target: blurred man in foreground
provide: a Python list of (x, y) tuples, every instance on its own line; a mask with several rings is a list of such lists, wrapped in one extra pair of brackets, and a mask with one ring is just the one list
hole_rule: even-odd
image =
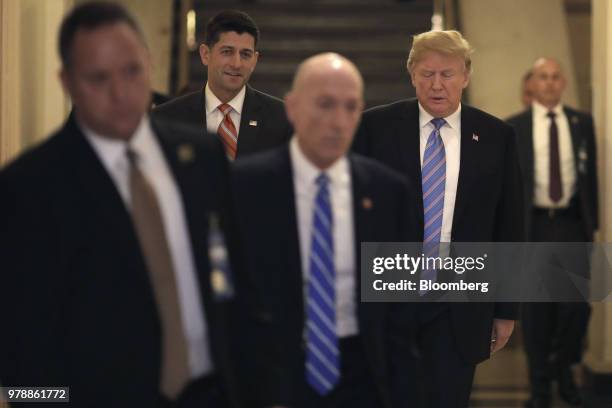
[(401, 304), (360, 303), (360, 242), (414, 241), (416, 210), (411, 211), (415, 199), (412, 192), (400, 176), (379, 164), (354, 154), (347, 154), (363, 108), (363, 81), (354, 64), (338, 54), (328, 53), (314, 56), (301, 63), (285, 102), (288, 116), (296, 132), (289, 145), (236, 163), (234, 180), (240, 223), (248, 242), (247, 261), (253, 287), (247, 292), (255, 297), (253, 312), (253, 343), (257, 350), (257, 388), (259, 392), (259, 406), (364, 408), (400, 406), (393, 382), (399, 381), (402, 364), (406, 359), (408, 337), (402, 330)]
[(177, 128), (147, 118), (151, 95), (149, 54), (138, 26), (122, 7), (113, 4), (92, 2), (77, 7), (63, 20), (58, 44), (62, 61), (61, 81), (75, 108), (63, 127), (42, 144), (30, 150), (0, 172), (0, 218), (0, 245), (3, 268), (0, 298), (8, 327), (1, 336), (0, 381), (6, 386), (70, 386), (70, 401), (74, 406), (227, 407), (235, 400), (228, 365), (225, 303), (211, 284), (210, 261), (206, 251), (209, 219), (218, 219), (223, 226), (228, 203), (227, 166), (221, 144), (215, 138), (194, 138)]

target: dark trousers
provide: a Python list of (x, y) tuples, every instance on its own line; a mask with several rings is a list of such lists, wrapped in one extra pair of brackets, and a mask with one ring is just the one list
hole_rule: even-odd
[(525, 347), (528, 362), (531, 390), (533, 395), (546, 396), (550, 394), (550, 384), (556, 369), (566, 368), (582, 360), (583, 340), (587, 329), (590, 313), (590, 304), (582, 302), (574, 302), (570, 303), (523, 303), (523, 312), (522, 323)]
[(161, 403), (159, 407), (164, 408), (229, 408), (230, 404), (229, 399), (221, 381), (217, 375), (210, 375), (202, 377), (191, 382), (186, 387), (181, 393), (176, 401), (171, 401), (164, 397), (160, 396)]
[[(523, 303), (522, 308), (522, 323), (524, 340), (528, 363), (532, 396), (547, 396), (550, 392), (550, 384), (556, 370), (567, 368), (574, 363), (580, 362), (582, 358), (583, 344), (590, 316), (590, 305), (585, 302), (553, 302), (549, 303)], [(579, 216), (579, 212), (574, 206), (564, 212), (548, 213), (543, 210), (534, 210), (532, 228), (532, 242), (589, 242), (591, 237), (586, 237)], [(585, 245), (584, 252), (578, 248), (568, 257), (566, 253), (552, 254), (555, 258), (551, 263), (563, 263), (573, 273), (588, 277), (589, 260)]]
[(362, 345), (362, 342), (358, 335), (350, 338), (340, 340), (341, 370), (341, 375), (340, 380), (336, 387), (328, 394), (324, 396), (319, 396), (305, 380), (304, 383), (304, 402), (302, 406), (305, 408), (377, 408), (382, 406), (376, 387), (372, 378), (371, 371), (366, 360)]
[(406, 383), (410, 385), (405, 394), (405, 399), (412, 402), (405, 406), (431, 408), (464, 408), (468, 407), (475, 369), (475, 365), (464, 360), (460, 354), (455, 341), (448, 306), (442, 303), (421, 303), (415, 305), (414, 331), (416, 335), (414, 342), (415, 346), (412, 360), (406, 363), (410, 365), (410, 372), (414, 373), (414, 377)]

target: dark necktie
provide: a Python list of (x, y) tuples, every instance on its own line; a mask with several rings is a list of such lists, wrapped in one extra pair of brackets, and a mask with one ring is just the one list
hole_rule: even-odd
[(130, 174), (129, 178), (132, 209), (132, 217), (134, 225), (149, 274), (158, 308), (158, 312), (162, 328), (161, 392), (170, 399), (175, 399), (190, 379), (188, 363), (187, 345), (184, 335), (174, 271), (160, 208), (154, 190), (138, 167), (138, 155), (130, 149), (127, 153), (130, 166)]
[(556, 114), (551, 111), (546, 114), (550, 118), (549, 139), (549, 196), (552, 201), (556, 203), (562, 198), (563, 192), (561, 180), (560, 161), (559, 144), (558, 129), (555, 120)]

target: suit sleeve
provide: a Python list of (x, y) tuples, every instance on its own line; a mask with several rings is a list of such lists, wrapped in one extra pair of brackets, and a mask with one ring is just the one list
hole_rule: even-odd
[[(514, 131), (509, 127), (505, 136), (506, 141), (502, 194), (497, 210), (496, 216), (497, 218), (493, 242), (521, 242), (524, 236), (523, 207), (523, 193), (522, 178), (520, 169), (516, 145), (516, 139)], [(519, 303), (499, 302), (495, 304), (494, 317), (500, 319), (517, 320), (519, 313)], [(501, 281), (503, 285), (503, 279), (512, 279), (506, 273)]]

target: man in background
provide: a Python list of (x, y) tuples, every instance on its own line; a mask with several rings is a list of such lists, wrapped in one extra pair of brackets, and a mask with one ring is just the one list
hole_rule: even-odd
[[(598, 225), (598, 204), (596, 150), (593, 120), (590, 114), (579, 112), (562, 104), (561, 100), (566, 83), (560, 64), (554, 58), (540, 58), (533, 64), (531, 83), (534, 101), (524, 112), (507, 120), (516, 130), (521, 164), (524, 181), (525, 203), (524, 212), (526, 240), (534, 242), (591, 242)], [(531, 397), (526, 406), (535, 408), (550, 407), (551, 381), (557, 379), (560, 398), (572, 405), (580, 405), (581, 398), (572, 376), (571, 365), (582, 360), (583, 344), (590, 313), (590, 305), (585, 302), (568, 302), (564, 303), (524, 303), (522, 319), (525, 345), (528, 359), (531, 389)], [(562, 254), (557, 258), (569, 272), (587, 278), (589, 274), (589, 262), (586, 245), (584, 251), (579, 251), (569, 265)], [(555, 276), (558, 282), (569, 276)]]
[(521, 101), (524, 108), (526, 109), (530, 107), (533, 100), (533, 93), (531, 80), (533, 76), (533, 72), (530, 68), (522, 77), (521, 86)]
[(163, 117), (218, 135), (223, 142), (228, 157), (233, 160), (253, 153), (263, 151), (286, 143), (293, 132), (287, 120), (281, 100), (254, 89), (248, 85), (249, 78), (255, 69), (259, 55), (257, 48), (259, 37), (259, 29), (249, 15), (240, 11), (226, 10), (211, 18), (206, 28), (204, 42), (199, 49), (202, 64), (207, 67), (208, 79), (203, 89), (183, 96), (157, 107), (153, 112), (153, 117)]
[(177, 126), (150, 119), (147, 114), (151, 99), (149, 52), (137, 23), (122, 7), (111, 3), (88, 2), (77, 7), (66, 16), (60, 29), (59, 49), (62, 62), (61, 81), (73, 104), (73, 111), (62, 128), (43, 143), (18, 158), (0, 172), (0, 225), (0, 257), (3, 262), (0, 302), (7, 328), (0, 337), (0, 382), (6, 386), (68, 386), (73, 406), (106, 407), (114, 406), (147, 407), (225, 407), (238, 404), (230, 368), (226, 314), (229, 303), (221, 285), (211, 284), (211, 267), (207, 252), (208, 219), (218, 219), (223, 227), (227, 222), (226, 209), (230, 208), (227, 167), (222, 146), (216, 138), (195, 138)]

